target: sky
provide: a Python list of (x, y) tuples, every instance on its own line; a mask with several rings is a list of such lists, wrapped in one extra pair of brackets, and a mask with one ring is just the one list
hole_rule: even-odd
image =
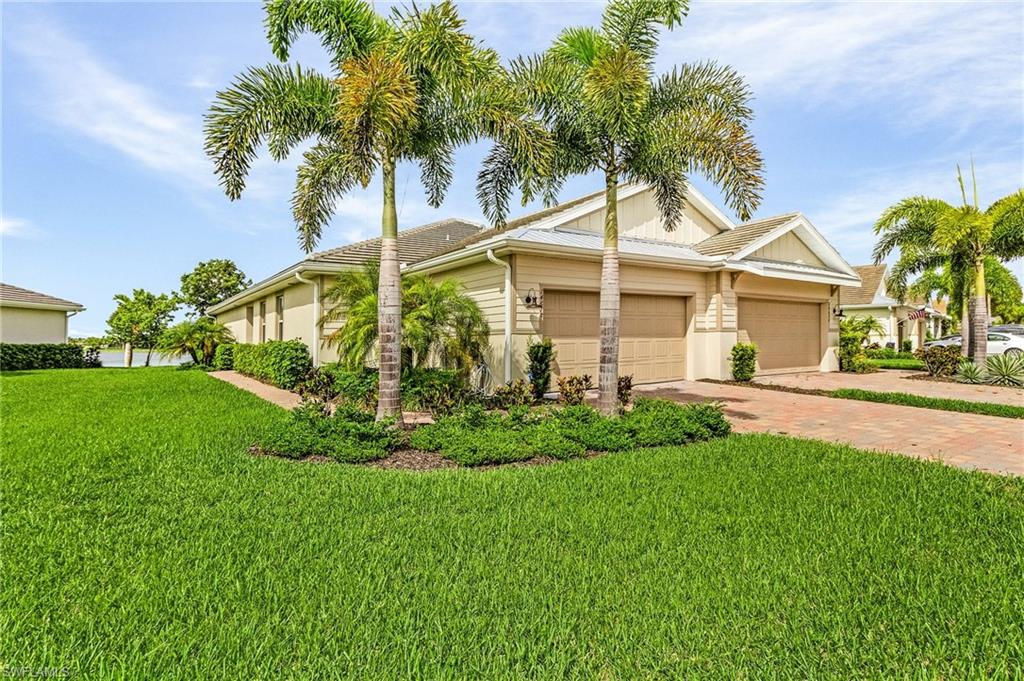
[[(88, 308), (69, 322), (72, 336), (102, 335), (116, 295), (139, 287), (162, 293), (178, 288), (181, 275), (203, 260), (229, 257), (256, 281), (303, 259), (288, 206), (298, 155), (278, 164), (261, 154), (241, 200), (232, 202), (223, 195), (203, 150), (203, 117), (216, 92), (247, 67), (275, 62), (264, 35), (259, 3), (2, 3), (2, 138), (0, 142), (0, 277), (4, 282), (75, 300)], [(957, 202), (956, 164), (975, 163), (982, 204), (1024, 187), (1024, 2), (729, 2), (693, 2), (684, 24), (663, 35), (657, 66), (660, 73), (677, 64), (712, 59), (736, 67), (754, 91), (754, 135), (766, 161), (766, 192), (755, 218), (791, 211), (802, 211), (853, 265), (868, 262), (873, 244), (872, 224), (883, 208), (904, 197), (921, 193)], [(591, 2), (459, 2), (471, 32), (507, 59), (544, 50), (565, 26), (599, 24), (603, 4)], [(400, 227), (406, 228), (448, 216), (482, 220), (474, 195), (475, 174), (488, 146), (481, 144), (458, 151), (453, 185), (440, 209), (428, 207), (414, 167), (400, 167), (397, 180)], [(379, 233), (379, 183), (342, 199), (319, 248), (335, 247)], [(328, 73), (328, 58), (314, 37), (302, 38), (291, 61)], [(566, 200), (602, 187), (599, 176), (573, 178), (560, 195)], [(700, 177), (690, 179), (722, 208), (719, 191)]]

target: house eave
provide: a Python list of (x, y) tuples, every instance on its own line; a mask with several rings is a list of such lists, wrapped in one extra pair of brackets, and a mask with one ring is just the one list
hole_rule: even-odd
[(279, 288), (281, 284), (290, 283), (296, 283), (295, 274), (332, 274), (353, 268), (352, 265), (321, 263), (303, 261), (260, 281), (241, 292), (209, 308), (207, 313), (215, 315), (259, 299), (268, 293)]
[(30, 309), (45, 310), (49, 311), (80, 312), (87, 308), (79, 304), (68, 305), (64, 304), (42, 303), (29, 302), (25, 301), (0, 300), (0, 307)]

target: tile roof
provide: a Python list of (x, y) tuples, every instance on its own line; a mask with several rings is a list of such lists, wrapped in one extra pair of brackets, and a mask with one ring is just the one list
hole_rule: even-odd
[(766, 234), (791, 221), (799, 215), (798, 213), (788, 213), (741, 224), (734, 229), (714, 235), (696, 244), (693, 248), (699, 253), (709, 256), (730, 256), (738, 252)]
[[(860, 265), (853, 268), (861, 278), (862, 282), (860, 287), (844, 286), (840, 288), (840, 300), (842, 305), (867, 305), (872, 303), (883, 282), (887, 266), (883, 264), (878, 265)], [(883, 286), (883, 296), (885, 295)]]
[(0, 303), (16, 306), (19, 302), (33, 305), (44, 305), (79, 310), (84, 308), (81, 304), (8, 284), (0, 283)]
[(503, 225), (482, 230), (476, 234), (465, 239), (459, 243), (424, 257), (421, 260), (436, 256), (444, 255), (506, 232), (522, 227), (528, 224), (551, 216), (560, 212), (574, 208), (581, 204), (603, 195), (605, 190), (600, 190), (567, 202), (558, 204), (554, 206), (531, 212), (507, 222)]
[[(401, 231), (398, 234), (398, 246), (400, 263), (409, 263), (444, 252), (451, 246), (477, 235), (485, 228), (481, 225), (458, 219), (448, 219)], [(371, 239), (340, 247), (310, 254), (304, 262), (321, 264), (325, 263), (349, 265), (360, 265), (368, 261), (379, 258), (381, 237)]]

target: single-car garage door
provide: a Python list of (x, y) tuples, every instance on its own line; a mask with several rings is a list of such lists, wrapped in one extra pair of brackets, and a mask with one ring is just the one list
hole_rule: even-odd
[(821, 360), (821, 311), (820, 304), (740, 298), (738, 302), (738, 325), (740, 332), (740, 340), (744, 340), (744, 332), (749, 340), (758, 346), (758, 363), (762, 371), (786, 369), (805, 369), (818, 367)]
[[(621, 298), (620, 357), (620, 375), (632, 375), (636, 384), (681, 379), (685, 376), (685, 340), (686, 318), (685, 299), (680, 297), (624, 294)], [(544, 291), (543, 334), (553, 339), (557, 354), (554, 369), (555, 375), (570, 375), (591, 374), (596, 384), (599, 354), (599, 294), (590, 292)]]

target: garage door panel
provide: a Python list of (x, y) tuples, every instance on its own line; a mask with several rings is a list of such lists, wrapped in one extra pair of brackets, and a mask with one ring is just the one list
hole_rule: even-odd
[[(685, 373), (685, 299), (677, 297), (625, 294), (621, 297), (620, 354), (620, 374), (633, 376), (636, 384), (681, 379)], [(554, 341), (557, 352), (554, 370), (556, 375), (570, 375), (589, 374), (596, 377), (599, 354), (599, 294), (588, 292), (544, 291), (543, 333)]]
[(738, 302), (739, 328), (758, 348), (758, 363), (762, 371), (805, 368), (819, 365), (821, 358), (821, 319), (820, 304), (740, 298)]

